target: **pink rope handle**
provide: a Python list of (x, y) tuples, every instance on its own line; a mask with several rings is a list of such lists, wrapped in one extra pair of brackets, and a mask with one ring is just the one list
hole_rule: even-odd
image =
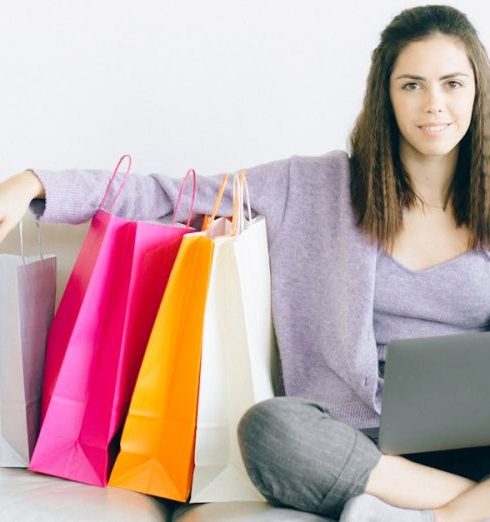
[(120, 187), (113, 200), (112, 204), (108, 210), (109, 214), (111, 212), (116, 201), (125, 184), (127, 176), (129, 173), (131, 168), (132, 160), (131, 156), (128, 154), (124, 154), (119, 160), (115, 168), (108, 184), (105, 192), (101, 202), (99, 205), (99, 209), (101, 208), (108, 194), (110, 187), (113, 182), (121, 164), (127, 157), (128, 161), (127, 171), (125, 172), (123, 180)]
[(183, 190), (189, 176), (192, 172), (193, 180), (193, 190), (191, 198), (190, 208), (187, 222), (186, 223), (186, 227), (189, 228), (190, 223), (193, 213), (195, 198), (197, 190), (197, 177), (194, 169), (190, 168), (187, 172), (181, 184), (177, 200), (174, 208), (174, 212), (173, 216), (172, 225), (175, 225), (176, 218), (177, 214), (181, 201)]

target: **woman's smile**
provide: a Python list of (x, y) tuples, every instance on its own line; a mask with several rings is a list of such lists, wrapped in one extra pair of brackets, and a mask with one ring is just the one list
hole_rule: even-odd
[(419, 126), (419, 128), (425, 136), (434, 137), (440, 136), (444, 134), (445, 134), (445, 132), (451, 124), (447, 123), (448, 124), (434, 125), (425, 125)]

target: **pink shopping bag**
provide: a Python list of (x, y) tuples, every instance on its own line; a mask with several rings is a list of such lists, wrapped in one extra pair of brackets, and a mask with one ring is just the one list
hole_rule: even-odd
[[(176, 207), (173, 226), (141, 221), (131, 221), (111, 214), (114, 203), (123, 187), (124, 180), (108, 212), (101, 209), (122, 161), (128, 159), (127, 177), (132, 159), (125, 154), (118, 162), (98, 210), (93, 219), (69, 279), (48, 335), (42, 406), (42, 425), (30, 464), (28, 469), (99, 486), (106, 485), (118, 446), (118, 435), (128, 408), (131, 395), (155, 317), (183, 236), (194, 229), (189, 228), (191, 213), (185, 227), (175, 226)], [(196, 190), (196, 175), (190, 169), (181, 187), (192, 172), (194, 180), (191, 214)]]

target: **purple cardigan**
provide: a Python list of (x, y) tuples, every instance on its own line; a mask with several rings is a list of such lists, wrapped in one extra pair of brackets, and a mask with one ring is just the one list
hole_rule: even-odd
[[(271, 266), (273, 318), (280, 354), (285, 395), (303, 397), (324, 402), (334, 416), (359, 428), (378, 426), (381, 402), (382, 382), (378, 377), (378, 358), (373, 326), (373, 306), (377, 245), (370, 244), (355, 225), (349, 190), (350, 162), (347, 152), (336, 150), (317, 157), (295, 156), (246, 169), (253, 212), (266, 216)], [(52, 171), (33, 169), (46, 187), (46, 200), (32, 200), (31, 209), (42, 221), (77, 223), (89, 220), (97, 210), (111, 172), (98, 170), (74, 170)], [(145, 176), (131, 174), (113, 209), (113, 213), (132, 219), (169, 221), (181, 180), (158, 174)], [(221, 175), (208, 177), (199, 175), (195, 212), (200, 215), (209, 213), (218, 188)], [(186, 221), (190, 198), (188, 194), (183, 200), (177, 216), (178, 221)], [(231, 214), (231, 185), (223, 200), (221, 214)]]

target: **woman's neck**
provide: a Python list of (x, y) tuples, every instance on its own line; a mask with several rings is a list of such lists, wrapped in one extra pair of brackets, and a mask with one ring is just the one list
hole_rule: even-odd
[(400, 146), (400, 158), (403, 165), (409, 176), (413, 188), (427, 206), (434, 208), (442, 208), (455, 173), (458, 154), (457, 147), (444, 156), (429, 156), (423, 155), (412, 149), (406, 151)]

